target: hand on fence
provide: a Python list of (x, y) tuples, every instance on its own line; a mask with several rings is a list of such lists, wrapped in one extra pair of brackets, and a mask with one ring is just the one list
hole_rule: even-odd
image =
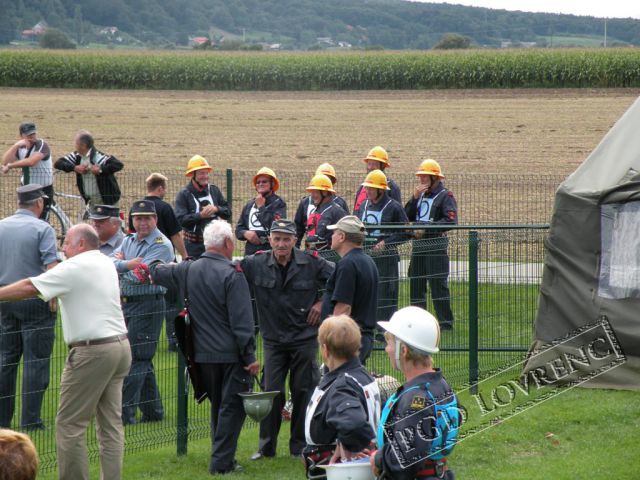
[(140, 283), (150, 283), (150, 270), (146, 263), (141, 263), (133, 269), (133, 273)]
[(385, 242), (386, 241), (382, 240), (373, 246), (373, 251), (378, 252), (380, 252), (384, 250), (385, 246)]
[(4, 174), (8, 173), (9, 169), (9, 165), (7, 164), (8, 165), (3, 165), (2, 168), (2, 173)]
[(243, 367), (250, 375), (254, 376), (258, 375), (258, 374), (260, 370), (260, 365), (258, 361), (256, 361), (252, 363), (244, 367)]

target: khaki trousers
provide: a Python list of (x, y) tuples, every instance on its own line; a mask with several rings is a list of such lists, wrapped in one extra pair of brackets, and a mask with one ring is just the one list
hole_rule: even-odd
[(95, 413), (96, 419), (96, 426), (101, 462), (101, 480), (121, 480), (121, 475), (124, 447), (124, 430), (121, 417), (122, 407), (122, 386), (131, 364), (131, 351), (128, 339), (126, 339), (107, 344), (75, 347), (71, 349), (66, 360), (60, 387), (60, 403), (56, 419), (56, 433), (59, 480), (89, 480), (89, 466), (86, 442), (86, 429)]

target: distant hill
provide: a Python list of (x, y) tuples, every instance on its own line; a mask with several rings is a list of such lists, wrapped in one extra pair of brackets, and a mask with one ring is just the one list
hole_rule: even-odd
[[(230, 38), (249, 42), (280, 43), (283, 48), (304, 49), (346, 46), (362, 47), (381, 46), (388, 49), (431, 49), (444, 33), (452, 32), (468, 36), (475, 45), (492, 47), (521, 45), (534, 42), (541, 46), (568, 45), (598, 45), (604, 30), (604, 19), (566, 15), (516, 12), (434, 3), (421, 3), (396, 0), (0, 0), (0, 42), (5, 44), (15, 40), (37, 38), (32, 27), (43, 20), (51, 27), (60, 28), (79, 44), (107, 43), (154, 46), (187, 45), (191, 37)], [(608, 45), (623, 44), (640, 45), (640, 19), (609, 19), (607, 23)]]

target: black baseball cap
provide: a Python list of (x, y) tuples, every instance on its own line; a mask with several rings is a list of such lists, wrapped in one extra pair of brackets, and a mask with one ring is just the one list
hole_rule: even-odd
[(271, 226), (270, 232), (278, 232), (296, 235), (296, 227), (294, 222), (290, 220), (286, 219), (280, 219), (274, 221)]
[(20, 135), (30, 135), (36, 132), (37, 131), (35, 123), (29, 122), (22, 122), (19, 128)]

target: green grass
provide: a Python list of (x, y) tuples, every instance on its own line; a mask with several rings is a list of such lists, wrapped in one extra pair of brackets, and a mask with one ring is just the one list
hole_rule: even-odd
[[(638, 435), (640, 428), (640, 393), (623, 391), (595, 390), (576, 388), (551, 399), (513, 418), (496, 425), (484, 432), (460, 442), (450, 459), (450, 464), (460, 479), (615, 479), (635, 479), (640, 466)], [(207, 473), (210, 449), (209, 440), (190, 441), (188, 455), (181, 457), (176, 456), (175, 445), (125, 456), (124, 479), (164, 479), (187, 478), (194, 480), (211, 478)], [(299, 461), (287, 456), (288, 424), (284, 423), (280, 438), (278, 456), (274, 459), (255, 463), (247, 459), (257, 448), (257, 428), (245, 428), (240, 439), (237, 459), (245, 469), (245, 473), (233, 475), (233, 479), (303, 479), (303, 470)], [(38, 477), (46, 480), (57, 478), (52, 472)], [(98, 466), (92, 465), (92, 478), (98, 478)], [(549, 432), (555, 434), (550, 439), (544, 436)]]

